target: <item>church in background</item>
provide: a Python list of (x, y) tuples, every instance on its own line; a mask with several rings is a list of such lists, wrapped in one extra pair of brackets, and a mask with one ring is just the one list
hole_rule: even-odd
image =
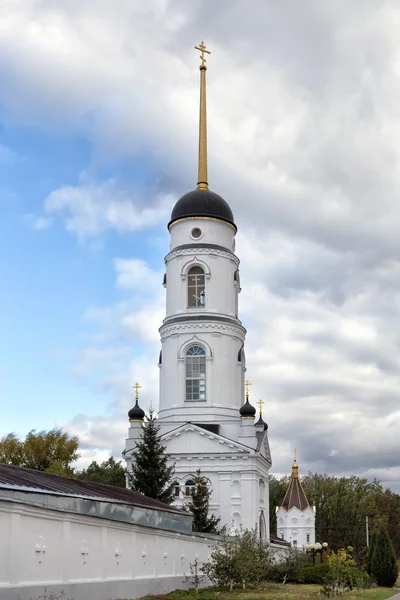
[[(241, 289), (238, 257), (235, 252), (235, 237), (237, 229), (233, 213), (227, 201), (209, 189), (207, 173), (206, 68), (205, 54), (209, 53), (202, 41), (198, 49), (201, 53), (200, 76), (200, 116), (198, 182), (196, 189), (183, 195), (174, 206), (168, 226), (170, 234), (170, 247), (165, 259), (166, 270), (163, 281), (166, 292), (166, 315), (160, 328), (161, 348), (159, 357), (160, 391), (158, 420), (164, 444), (175, 466), (175, 506), (181, 506), (188, 501), (197, 468), (207, 480), (211, 491), (210, 512), (221, 517), (221, 525), (226, 525), (232, 533), (240, 528), (257, 528), (262, 538), (269, 539), (269, 497), (268, 474), (271, 467), (271, 458), (268, 440), (268, 427), (262, 416), (262, 401), (256, 421), (256, 409), (250, 400), (249, 385), (246, 381), (245, 330), (239, 318), (239, 296)], [(124, 455), (129, 471), (131, 467), (132, 451), (140, 435), (145, 413), (137, 403), (129, 413), (130, 427)]]
[(290, 483), (281, 506), (277, 508), (277, 531), (280, 539), (290, 542), (293, 548), (303, 549), (307, 546), (315, 544), (315, 507), (311, 507), (302, 486), (299, 476), (297, 462), (295, 457), (292, 467), (292, 471)]

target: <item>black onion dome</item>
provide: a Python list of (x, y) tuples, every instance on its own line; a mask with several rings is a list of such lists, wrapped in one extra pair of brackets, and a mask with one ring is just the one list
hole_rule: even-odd
[(262, 425), (264, 429), (264, 431), (268, 430), (268, 425), (263, 419), (261, 415), (259, 419), (255, 424), (255, 426), (260, 426)]
[(139, 407), (138, 402), (137, 400), (135, 405), (128, 413), (129, 420), (143, 421), (145, 416), (145, 414), (144, 410)]
[(249, 403), (248, 399), (247, 399), (245, 404), (239, 409), (240, 416), (243, 417), (252, 417), (254, 418), (256, 413), (256, 409)]
[(172, 210), (171, 219), (168, 225), (169, 228), (176, 220), (185, 218), (206, 217), (218, 219), (226, 222), (232, 225), (236, 228), (234, 221), (234, 217), (231, 209), (227, 202), (219, 195), (209, 190), (200, 190), (196, 189), (183, 195), (177, 202)]

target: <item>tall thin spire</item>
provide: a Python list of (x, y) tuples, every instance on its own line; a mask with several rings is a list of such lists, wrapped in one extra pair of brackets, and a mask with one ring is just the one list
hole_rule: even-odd
[(207, 68), (206, 64), (205, 53), (211, 54), (202, 41), (200, 45), (194, 47), (201, 52), (200, 77), (200, 107), (199, 130), (199, 149), (198, 172), (198, 178), (197, 189), (202, 190), (208, 190), (207, 159), (207, 126), (206, 103), (206, 72)]

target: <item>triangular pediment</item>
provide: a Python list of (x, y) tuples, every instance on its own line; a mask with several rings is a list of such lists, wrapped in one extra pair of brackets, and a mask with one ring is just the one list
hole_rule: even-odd
[(251, 453), (251, 450), (239, 443), (204, 429), (191, 423), (187, 423), (175, 429), (162, 435), (161, 438), (166, 447), (167, 453), (171, 455), (208, 454), (240, 454), (247, 455)]
[(262, 457), (266, 459), (269, 464), (272, 465), (271, 455), (269, 443), (267, 430), (262, 431), (264, 432), (257, 432), (258, 443), (257, 446), (257, 452), (259, 452)]
[(268, 437), (268, 435), (266, 435), (263, 443), (260, 450), (261, 455), (265, 457), (270, 464), (272, 464), (271, 454), (270, 449)]

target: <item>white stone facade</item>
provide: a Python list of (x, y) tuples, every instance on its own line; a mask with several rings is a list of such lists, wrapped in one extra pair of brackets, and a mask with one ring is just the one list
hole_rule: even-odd
[(278, 536), (286, 541), (290, 542), (292, 546), (301, 549), (310, 544), (315, 544), (315, 512), (309, 505), (305, 510), (301, 511), (298, 507), (293, 507), (287, 511), (280, 507), (277, 512), (277, 526)]
[[(239, 410), (245, 401), (244, 386), (246, 368), (244, 346), (246, 332), (238, 317), (238, 296), (240, 291), (239, 260), (235, 254), (235, 227), (222, 220), (196, 217), (179, 219), (170, 228), (171, 238), (170, 251), (165, 258), (166, 316), (161, 327), (159, 422), (163, 440), (175, 466), (176, 486), (176, 505), (180, 506), (188, 501), (187, 488), (198, 469), (208, 479), (212, 493), (210, 505), (211, 512), (221, 517), (221, 523), (233, 529), (259, 527), (262, 536), (269, 538), (269, 500), (268, 477), (271, 461), (267, 432), (263, 424), (255, 426), (255, 418), (241, 418)], [(131, 452), (140, 433), (140, 423), (131, 422), (124, 456), (129, 470), (131, 466)], [(188, 374), (189, 352), (192, 348), (203, 355), (198, 358), (198, 381), (192, 383)], [(191, 272), (193, 267), (205, 277), (193, 295)], [(192, 296), (197, 297), (197, 305), (193, 306)], [(187, 394), (197, 394), (195, 400)]]
[(197, 557), (201, 563), (209, 557), (214, 540), (200, 535), (180, 533), (60, 510), (51, 510), (31, 504), (0, 499), (0, 600), (26, 600), (43, 596), (45, 586), (48, 596), (65, 592), (65, 597), (77, 600), (115, 600), (123, 598), (138, 598), (151, 594), (162, 594), (177, 588), (186, 588), (185, 576), (190, 574), (189, 564)]

